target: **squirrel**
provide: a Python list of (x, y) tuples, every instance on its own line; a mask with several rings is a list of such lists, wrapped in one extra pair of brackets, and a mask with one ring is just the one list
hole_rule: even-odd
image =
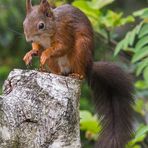
[(68, 4), (63, 5), (53, 9), (52, 8), (47, 0), (41, 0), (39, 5), (32, 6), (31, 0), (26, 0), (26, 17), (23, 23), (24, 31), (25, 36), (27, 41), (32, 43), (32, 49), (25, 55), (23, 59), (27, 66), (31, 61), (34, 55), (38, 55), (40, 59), (40, 64), (43, 70), (46, 64), (51, 73), (59, 74), (66, 76), (75, 76), (81, 79), (86, 79), (91, 89), (94, 103), (97, 111), (98, 117), (100, 119), (102, 126), (102, 130), (99, 136), (98, 141), (95, 146), (97, 148), (125, 148), (125, 146), (132, 137), (133, 129), (132, 120), (133, 120), (132, 116), (133, 110), (132, 111), (133, 95), (133, 86), (132, 81), (128, 74), (126, 73), (119, 67), (116, 64), (108, 62), (93, 62), (93, 51), (94, 45), (93, 30), (90, 22), (86, 15), (79, 9)]

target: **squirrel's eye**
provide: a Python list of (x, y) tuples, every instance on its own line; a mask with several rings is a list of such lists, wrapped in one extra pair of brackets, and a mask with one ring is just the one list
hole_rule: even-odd
[(41, 30), (45, 29), (45, 24), (42, 22), (38, 24), (38, 29)]

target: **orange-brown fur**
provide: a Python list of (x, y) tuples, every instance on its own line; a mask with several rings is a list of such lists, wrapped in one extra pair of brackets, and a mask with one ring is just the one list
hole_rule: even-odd
[[(86, 66), (90, 64), (86, 63), (92, 61), (93, 40), (93, 33), (91, 25), (89, 21), (85, 15), (79, 10), (69, 5), (64, 5), (66, 6), (61, 6), (61, 8), (56, 8), (56, 9), (51, 16), (55, 16), (56, 17), (52, 19), (54, 20), (55, 18), (55, 26), (56, 26), (55, 31), (52, 36), (51, 34), (50, 40), (51, 44), (49, 48), (44, 49), (40, 44), (34, 42), (32, 45), (32, 50), (36, 49), (43, 48), (43, 50), (40, 56), (40, 61), (42, 67), (46, 64), (52, 73), (63, 73), (60, 69), (59, 65), (58, 64), (57, 59), (66, 55), (68, 60), (69, 61), (65, 64), (65, 68), (66, 66), (70, 69), (68, 74), (75, 73), (85, 77), (86, 73)], [(45, 8), (43, 4), (40, 7), (40, 11), (46, 11), (47, 7), (47, 4)], [(29, 58), (24, 57), (24, 61), (27, 63), (31, 62), (27, 60), (31, 59)], [(34, 34), (30, 32), (34, 29), (30, 29), (29, 33)], [(76, 19), (79, 19), (77, 24)], [(29, 29), (27, 25), (26, 30)], [(31, 54), (27, 56), (32, 56)], [(65, 12), (62, 10), (65, 9)], [(27, 16), (26, 19), (28, 19)], [(68, 15), (66, 14), (69, 13)]]
[(122, 71), (119, 67), (112, 63), (105, 62), (101, 62), (93, 63), (93, 31), (90, 23), (88, 19), (83, 12), (76, 8), (69, 5), (64, 5), (59, 7), (52, 10), (47, 0), (41, 0), (40, 5), (32, 7), (30, 0), (26, 0), (26, 4), (27, 14), (26, 18), (24, 22), (24, 31), (27, 41), (32, 41), (32, 50), (27, 53), (24, 58), (24, 61), (28, 64), (31, 62), (33, 55), (38, 55), (40, 58), (40, 64), (43, 69), (47, 67), (48, 70), (53, 73), (63, 75), (68, 75), (80, 78), (86, 78), (91, 89), (96, 107), (98, 115), (102, 124), (102, 130), (97, 146), (96, 144), (96, 148), (124, 148), (127, 142), (131, 139), (132, 127), (132, 109), (131, 104), (133, 100), (132, 95), (133, 87), (128, 75)]

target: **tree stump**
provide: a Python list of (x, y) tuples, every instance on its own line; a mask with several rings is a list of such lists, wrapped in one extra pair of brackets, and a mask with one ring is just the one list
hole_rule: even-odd
[(23, 70), (15, 69), (9, 74), (8, 78), (5, 82), (3, 88), (3, 93), (0, 97), (0, 148), (80, 148), (81, 146), (80, 142), (79, 119), (79, 100), (81, 89), (81, 81), (73, 78), (61, 76), (58, 75), (40, 72), (33, 70)]

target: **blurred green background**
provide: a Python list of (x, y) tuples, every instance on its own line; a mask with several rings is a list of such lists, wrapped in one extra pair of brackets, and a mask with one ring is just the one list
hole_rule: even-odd
[[(146, 0), (85, 0), (48, 0), (54, 6), (58, 6), (67, 3), (69, 3), (81, 9), (88, 17), (92, 23), (94, 29), (95, 39), (95, 55), (94, 60), (98, 60), (113, 61), (119, 65), (133, 76), (135, 85), (135, 103), (133, 107), (135, 111), (135, 123), (134, 121), (135, 131), (136, 131), (131, 142), (127, 146), (127, 148), (148, 148), (148, 1)], [(10, 71), (16, 68), (20, 68), (27, 69), (22, 59), (26, 52), (31, 49), (31, 44), (26, 43), (23, 32), (23, 28), (22, 24), (25, 17), (25, 0), (20, 1), (16, 0), (0, 0), (0, 93), (2, 93), (2, 86)], [(91, 99), (90, 91), (85, 82), (84, 83), (82, 89), (82, 93), (80, 103), (80, 113), (81, 119), (80, 123), (81, 131), (82, 147), (87, 148), (91, 148), (94, 144), (101, 126), (98, 122), (93, 105)], [(29, 69), (33, 69), (37, 68), (36, 61), (39, 59), (35, 59), (33, 66)], [(38, 4), (39, 0), (33, 0), (33, 4)]]

